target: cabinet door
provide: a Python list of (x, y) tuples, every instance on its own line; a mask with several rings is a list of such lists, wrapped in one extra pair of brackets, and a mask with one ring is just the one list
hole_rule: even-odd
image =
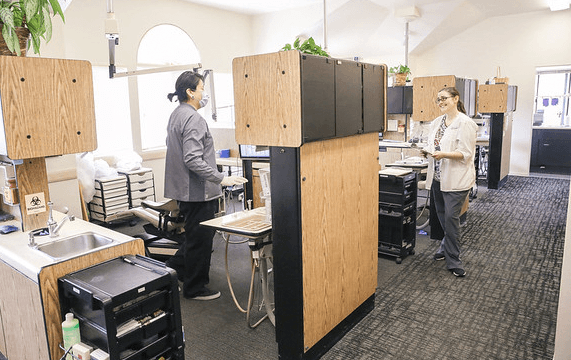
[(538, 165), (567, 167), (571, 166), (571, 132), (568, 130), (544, 130), (540, 138), (538, 146), (538, 154), (537, 159)]
[(378, 65), (371, 65), (367, 64), (362, 66), (363, 80), (363, 129), (365, 133), (374, 131), (379, 132), (384, 131), (384, 127), (386, 114), (385, 99), (384, 73), (382, 67)]
[(307, 55), (303, 55), (301, 62), (301, 84), (302, 132), (303, 142), (308, 142), (327, 138), (331, 138), (335, 136), (335, 77), (333, 60), (324, 57)]
[(356, 62), (348, 61), (336, 60), (335, 65), (335, 104), (336, 114), (335, 121), (336, 129), (335, 133), (336, 137), (340, 137), (358, 134), (363, 132), (363, 106), (362, 77), (361, 64)]

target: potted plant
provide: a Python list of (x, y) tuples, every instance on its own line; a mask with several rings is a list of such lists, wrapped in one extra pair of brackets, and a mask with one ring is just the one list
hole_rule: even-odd
[(311, 37), (300, 44), (301, 41), (299, 37), (294, 41), (293, 46), (289, 43), (284, 46), (281, 50), (285, 51), (294, 49), (298, 50), (303, 53), (308, 54), (330, 57), (328, 53), (321, 48), (321, 46), (317, 45), (312, 37)]
[(34, 51), (34, 53), (39, 54), (42, 37), (46, 43), (50, 41), (52, 34), (52, 26), (51, 17), (57, 14), (65, 21), (62, 10), (57, 0), (0, 0), (0, 25), (2, 33), (2, 38), (8, 51), (20, 55), (28, 48), (27, 39), (31, 36), (31, 40)]
[(403, 86), (407, 83), (406, 82), (408, 76), (411, 72), (409, 67), (406, 65), (399, 64), (401, 65), (389, 68), (389, 73), (394, 74), (395, 78), (394, 79), (394, 85), (397, 86)]

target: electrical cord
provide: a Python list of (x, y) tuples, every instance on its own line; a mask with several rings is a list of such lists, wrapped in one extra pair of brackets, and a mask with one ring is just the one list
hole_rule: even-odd
[(73, 346), (70, 346), (66, 351), (65, 347), (60, 344), (58, 344), (59, 348), (65, 351), (63, 355), (59, 360), (63, 360), (69, 355), (75, 360), (81, 360), (69, 351), (71, 351)]
[[(225, 242), (225, 263), (226, 277), (231, 295), (234, 302), (239, 311), (246, 314), (246, 320), (249, 327), (253, 329), (255, 328), (267, 318), (275, 325), (275, 317), (267, 301), (265, 305), (267, 312), (263, 317), (254, 324), (250, 323), (251, 310), (253, 307), (254, 289), (255, 275), (257, 268), (267, 273), (267, 264), (265, 259), (263, 259), (265, 266), (262, 266), (258, 259), (254, 259), (252, 256), (252, 252), (250, 250), (251, 270), (251, 275), (246, 309), (243, 308), (238, 301), (233, 288), (229, 270), (228, 254), (229, 244), (241, 244), (249, 241), (248, 237), (240, 241), (230, 241), (230, 235), (226, 236), (226, 234), (222, 233), (222, 237)], [(267, 284), (267, 278), (264, 282), (264, 276), (262, 276), (262, 291), (267, 297), (268, 293), (266, 288)]]

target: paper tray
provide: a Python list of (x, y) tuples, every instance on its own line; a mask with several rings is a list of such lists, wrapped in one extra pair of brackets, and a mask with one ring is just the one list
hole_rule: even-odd
[(213, 228), (217, 230), (248, 237), (258, 237), (263, 236), (271, 232), (272, 228), (271, 224), (266, 222), (265, 207), (261, 207), (248, 211), (243, 211), (208, 220), (200, 223), (201, 225)]

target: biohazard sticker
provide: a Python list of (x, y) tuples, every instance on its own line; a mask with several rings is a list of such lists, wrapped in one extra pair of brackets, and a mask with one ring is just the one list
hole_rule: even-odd
[(46, 211), (46, 203), (44, 193), (29, 194), (25, 196), (25, 200), (26, 212), (27, 215), (31, 215), (41, 213)]

